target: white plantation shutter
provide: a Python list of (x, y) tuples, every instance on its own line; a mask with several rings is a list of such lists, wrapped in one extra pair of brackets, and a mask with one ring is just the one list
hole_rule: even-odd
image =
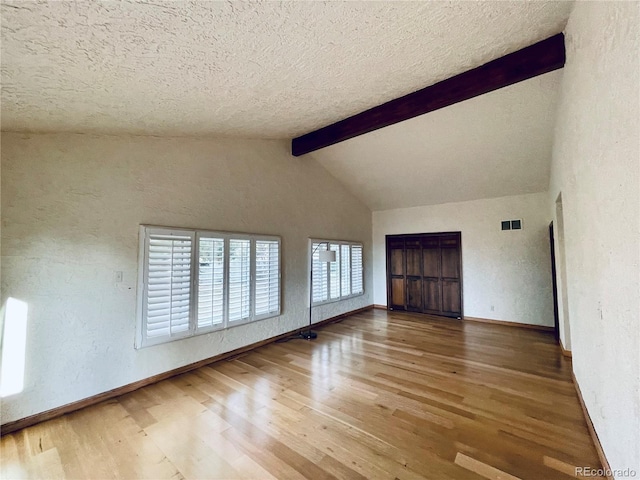
[(340, 267), (341, 253), (339, 244), (330, 244), (330, 250), (335, 251), (336, 253), (336, 262), (329, 262), (330, 276), (330, 299), (336, 299), (340, 298), (340, 273), (339, 271)]
[(198, 256), (198, 283), (197, 322), (197, 329), (213, 328), (223, 324), (224, 320), (224, 277), (225, 243), (223, 238), (210, 238), (200, 237), (198, 243), (199, 247)]
[(351, 246), (351, 256), (352, 288), (352, 294), (358, 294), (363, 293), (363, 249), (362, 245), (356, 244)]
[(229, 322), (238, 322), (246, 320), (250, 317), (251, 277), (251, 241), (247, 239), (231, 239), (229, 242), (229, 261), (228, 300), (228, 318)]
[(341, 296), (347, 296), (351, 295), (351, 264), (350, 245), (346, 245), (342, 244), (341, 247), (340, 263), (341, 267)]
[(279, 237), (271, 236), (190, 230), (165, 227), (140, 226), (139, 248), (138, 305), (135, 347), (139, 348), (157, 344), (280, 315), (281, 307), (281, 242)]
[(322, 302), (328, 300), (328, 285), (327, 262), (320, 262), (319, 258), (320, 252), (326, 250), (326, 244), (312, 243), (312, 247), (313, 257), (312, 262), (313, 276), (312, 274), (313, 282), (313, 302)]
[[(331, 302), (340, 300), (364, 293), (363, 266), (363, 244), (346, 241), (333, 241), (313, 240), (311, 244), (313, 255), (312, 259), (313, 275), (313, 303), (318, 304)], [(328, 249), (336, 253), (336, 260), (332, 262), (319, 262), (319, 251)]]
[(255, 249), (255, 289), (254, 312), (255, 316), (261, 316), (280, 312), (280, 308), (279, 241), (256, 240)]
[(149, 234), (146, 238), (146, 249), (147, 261), (144, 276), (144, 292), (143, 315), (145, 328), (143, 334), (146, 339), (152, 339), (165, 336), (178, 336), (189, 333), (190, 323), (191, 271), (193, 240), (194, 236), (192, 232), (159, 232)]

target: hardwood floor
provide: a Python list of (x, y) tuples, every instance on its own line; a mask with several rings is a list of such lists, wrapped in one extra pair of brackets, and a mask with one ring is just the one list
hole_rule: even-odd
[(199, 369), (82, 410), (2, 437), (2, 479), (32, 478), (269, 479), (329, 478), (406, 479), (574, 479), (575, 466), (601, 468), (570, 377), (571, 361), (562, 357), (551, 333), (448, 319), (371, 310), (320, 329), (318, 339), (267, 345), (249, 353)]

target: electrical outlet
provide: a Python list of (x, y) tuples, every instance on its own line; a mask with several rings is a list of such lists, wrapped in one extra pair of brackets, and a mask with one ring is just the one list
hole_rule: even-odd
[(494, 305), (491, 305), (490, 308), (491, 311), (493, 312), (495, 309)]

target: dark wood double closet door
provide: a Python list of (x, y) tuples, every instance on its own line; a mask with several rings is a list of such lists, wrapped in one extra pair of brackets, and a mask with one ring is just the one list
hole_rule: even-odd
[(462, 317), (461, 232), (402, 235), (386, 235), (388, 305), (390, 309), (426, 313), (454, 317)]

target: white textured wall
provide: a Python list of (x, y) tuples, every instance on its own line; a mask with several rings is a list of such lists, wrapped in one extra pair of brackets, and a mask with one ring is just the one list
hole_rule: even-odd
[[(371, 212), (313, 160), (290, 157), (286, 141), (261, 141), (99, 136), (66, 134), (34, 135), (2, 134), (2, 302), (9, 296), (29, 302), (29, 319), (25, 391), (2, 400), (2, 423), (11, 421), (83, 398), (303, 326), (308, 319), (308, 237), (362, 241), (365, 245), (365, 296), (313, 309), (322, 319), (371, 304)], [(283, 259), (283, 316), (142, 350), (134, 350), (139, 224), (147, 224), (282, 235)], [(115, 284), (115, 271), (124, 271), (124, 282)]]
[[(548, 232), (547, 195), (543, 193), (534, 194), (373, 212), (374, 304), (387, 305), (386, 283), (385, 235), (392, 234), (461, 231), (462, 237), (464, 315), (474, 317), (552, 326), (553, 314), (550, 258)], [(500, 221), (522, 218), (523, 230), (502, 231)]]
[(640, 208), (640, 107), (640, 62), (639, 58), (640, 2), (577, 2), (566, 29), (567, 60), (561, 88), (549, 197), (551, 213), (555, 213), (555, 199), (562, 193), (567, 269), (567, 291), (574, 370), (591, 417), (612, 469), (634, 468), (640, 476), (640, 296), (639, 292)]

